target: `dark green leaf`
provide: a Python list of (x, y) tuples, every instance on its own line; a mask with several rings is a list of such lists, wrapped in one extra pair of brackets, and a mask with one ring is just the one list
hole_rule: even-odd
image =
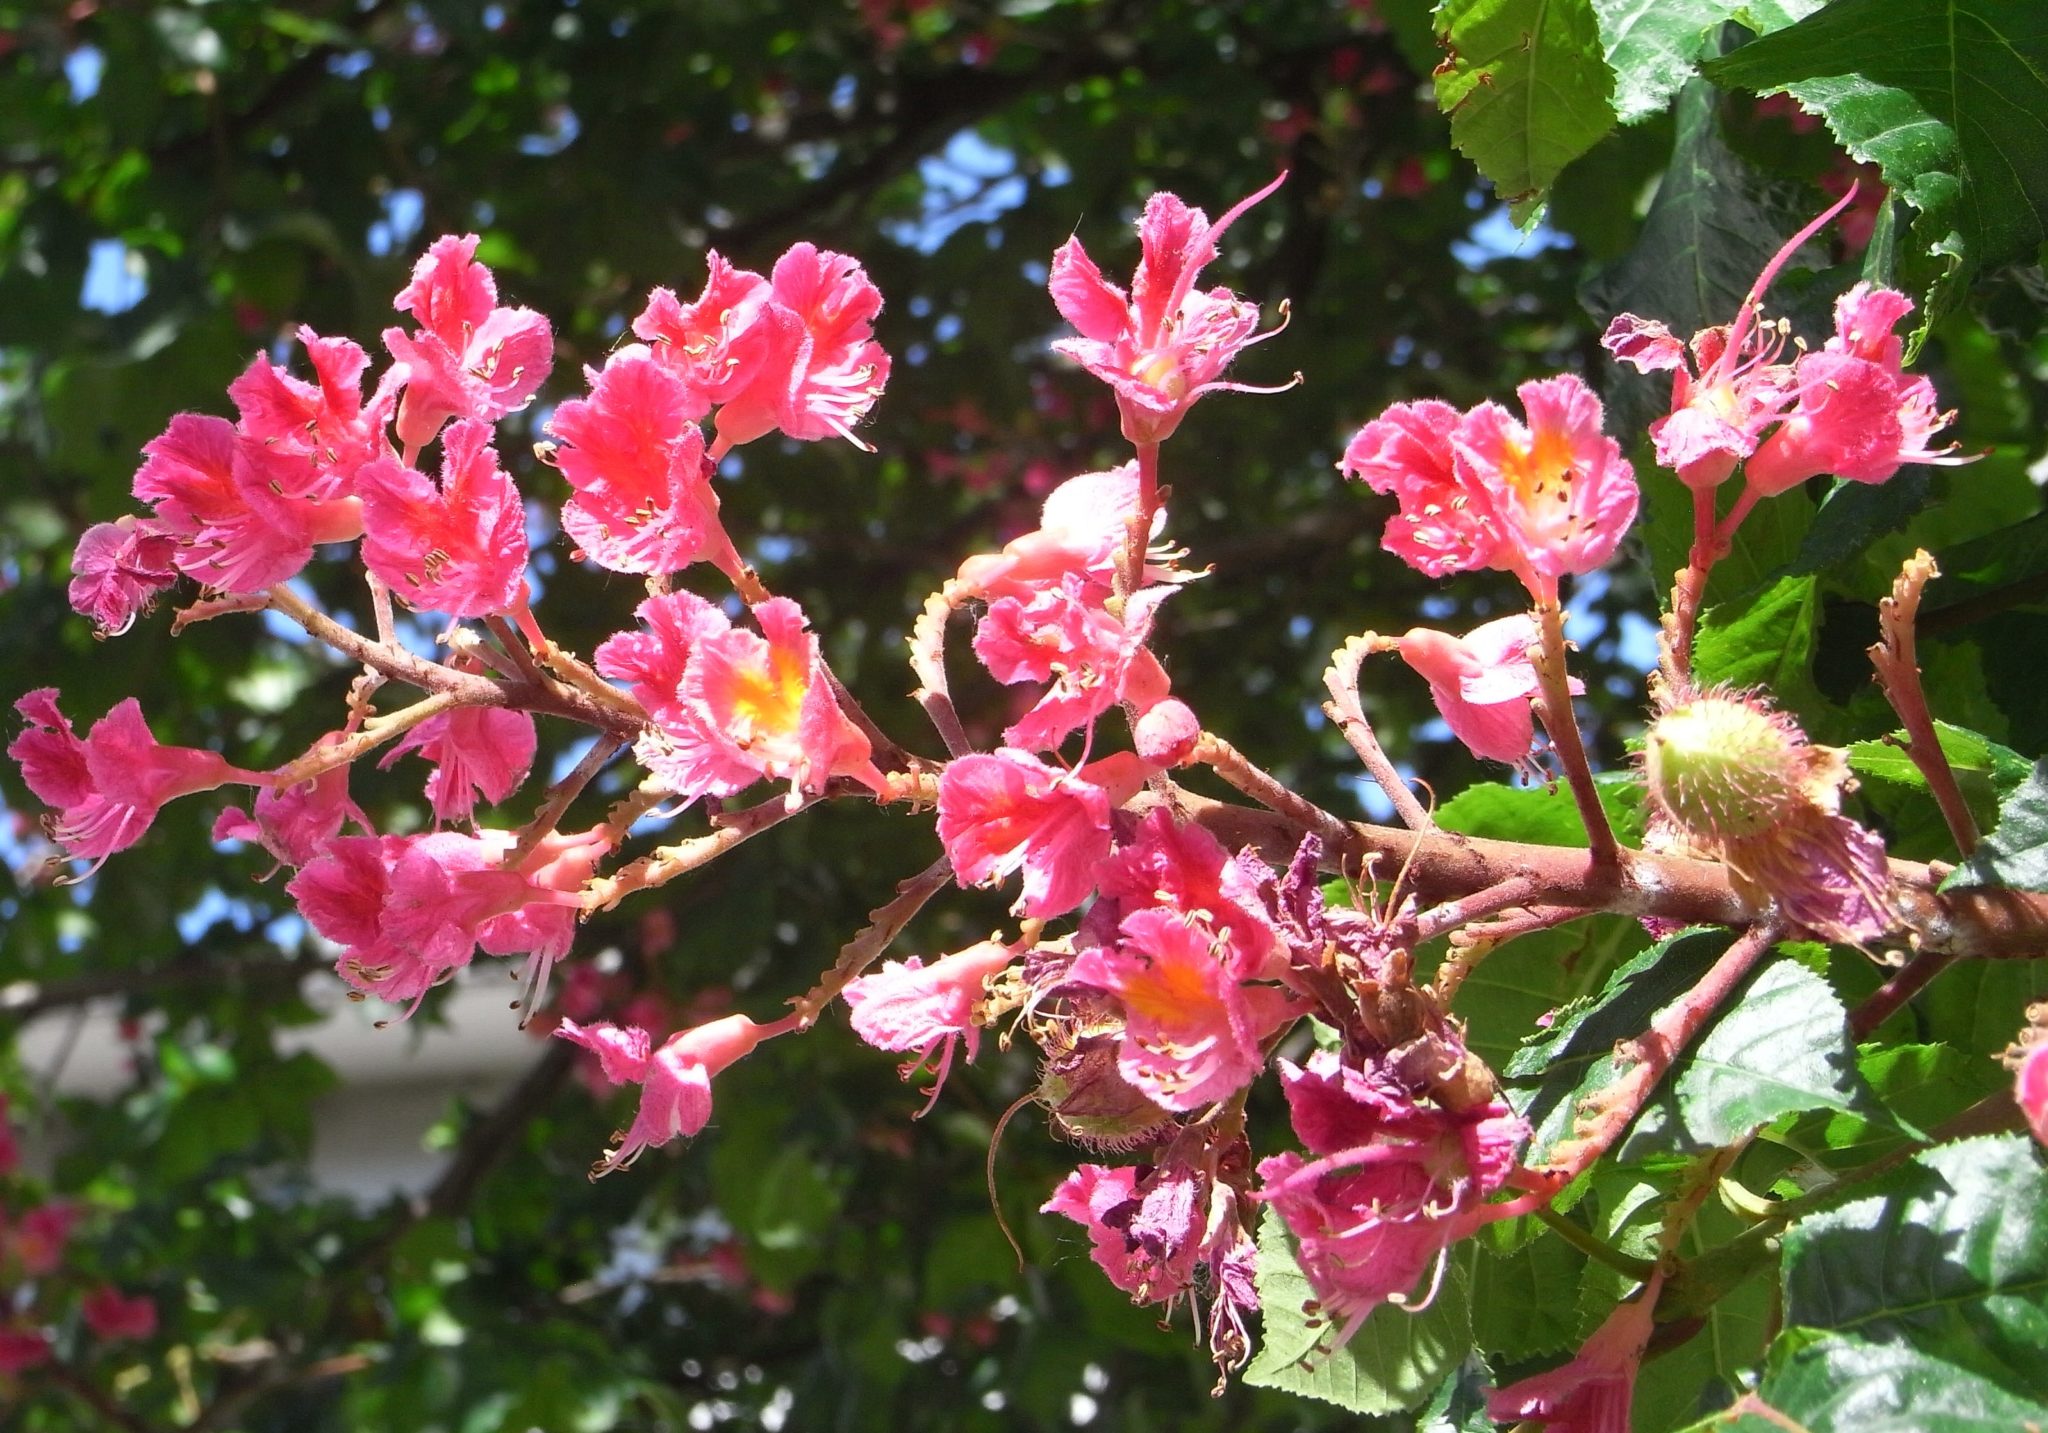
[(1867, 1342), (1861, 1338), (1790, 1328), (1775, 1341), (1761, 1386), (1722, 1413), (1694, 1425), (1687, 1433), (1782, 1433), (1789, 1427), (1812, 1433), (2001, 1433), (2043, 1426), (2048, 1420), (2048, 1406), (2018, 1398), (1992, 1382), (1904, 1345)]
[(1603, 57), (1599, 26), (1590, 0), (1446, 0), (1437, 10), (1437, 36), (1448, 54), (1434, 75), (1438, 105), (1450, 116), (1453, 144), (1475, 163), (1521, 223), (1534, 212), (1551, 180), (1613, 127), (1613, 75)]
[(1614, 73), (1614, 109), (1622, 124), (1631, 124), (1660, 111), (1690, 77), (1709, 36), (1742, 8), (1742, 0), (1593, 0), (1607, 60)]
[(1836, 1330), (1880, 1342), (1902, 1344), (1990, 1379), (2014, 1395), (2048, 1399), (2048, 1269), (2048, 1178), (2032, 1140), (2016, 1135), (1963, 1141), (1926, 1152), (1885, 1189), (1798, 1222), (1785, 1235), (1784, 1297), (1786, 1322)]
[(1838, 0), (1794, 26), (1757, 40), (1706, 67), (1715, 82), (1763, 93), (1791, 92), (1808, 112), (1819, 114), (1855, 159), (1880, 165), (1887, 184), (1922, 213), (1919, 228), (1946, 253), (1951, 229), (1960, 236), (1959, 256), (1967, 267), (2030, 260), (2048, 233), (2048, 8), (2013, 0)]
[(2037, 762), (2027, 779), (2001, 802), (1997, 826), (1986, 836), (1976, 852), (1943, 883), (1945, 890), (1992, 886), (2048, 892), (2048, 761)]
[(1314, 1295), (1295, 1258), (1283, 1220), (1269, 1209), (1259, 1230), (1257, 1277), (1263, 1327), (1261, 1346), (1243, 1375), (1246, 1383), (1320, 1399), (1361, 1414), (1391, 1413), (1419, 1407), (1465, 1357), (1472, 1344), (1469, 1301), (1470, 1251), (1454, 1259), (1430, 1308), (1417, 1314), (1386, 1304), (1375, 1310), (1342, 1349), (1326, 1351), (1337, 1332), (1327, 1320), (1303, 1313)]
[(1766, 692), (1776, 704), (1802, 714), (1816, 713), (1824, 705), (1810, 675), (1819, 622), (1818, 586), (1815, 577), (1785, 577), (1746, 601), (1711, 608), (1702, 620), (1695, 651), (1695, 674), (1703, 685), (1721, 684)]
[[(1497, 783), (1481, 783), (1468, 787), (1438, 809), (1437, 820), (1446, 829), (1462, 834), (1548, 845), (1583, 847), (1586, 843), (1585, 828), (1572, 795), (1562, 784), (1542, 787), (1513, 787)], [(1613, 772), (1596, 777), (1603, 808), (1624, 842), (1639, 840), (1643, 827), (1642, 786), (1632, 773)]]

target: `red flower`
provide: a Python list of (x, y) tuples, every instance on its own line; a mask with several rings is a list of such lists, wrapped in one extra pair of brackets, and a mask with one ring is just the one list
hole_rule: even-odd
[(486, 423), (462, 419), (446, 430), (439, 484), (388, 456), (364, 466), (357, 479), (365, 520), (363, 562), (403, 600), (417, 610), (442, 612), (456, 619), (477, 618), (508, 610), (524, 596), (527, 549), (524, 505), (511, 479), (500, 467)]

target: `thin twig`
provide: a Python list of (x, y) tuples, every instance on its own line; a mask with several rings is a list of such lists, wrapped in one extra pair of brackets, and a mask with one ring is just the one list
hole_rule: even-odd
[(844, 989), (882, 955), (921, 908), (952, 879), (951, 859), (943, 855), (924, 870), (898, 884), (896, 897), (869, 913), (869, 923), (841, 948), (833, 966), (812, 990), (790, 1001), (798, 1016), (798, 1028), (809, 1028)]
[(584, 887), (583, 900), (586, 913), (612, 909), (623, 897), (636, 891), (657, 887), (702, 867), (743, 842), (816, 803), (821, 797), (807, 796), (794, 804), (780, 796), (719, 818), (719, 827), (709, 834), (658, 848), (608, 877), (597, 878)]
[(1225, 739), (1205, 731), (1200, 737), (1192, 759), (1215, 770), (1223, 780), (1272, 811), (1320, 837), (1327, 846), (1343, 847), (1350, 845), (1351, 826), (1297, 793), (1251, 762)]
[(1553, 601), (1538, 605), (1537, 615), (1542, 639), (1535, 665), (1541, 688), (1540, 710), (1545, 730), (1562, 764), (1586, 830), (1590, 849), (1596, 862), (1618, 864), (1622, 855), (1602, 805), (1582, 741), (1570, 694), (1562, 611)]
[(954, 604), (945, 590), (930, 595), (914, 624), (909, 640), (911, 668), (921, 684), (914, 695), (951, 755), (957, 757), (974, 750), (961, 724), (951, 698), (944, 663), (946, 628)]
[(1534, 874), (1518, 873), (1492, 886), (1467, 896), (1444, 903), (1422, 913), (1417, 921), (1416, 940), (1426, 941), (1447, 933), (1470, 922), (1516, 907), (1540, 901), (1548, 893)]
[(336, 740), (324, 738), (291, 762), (270, 773), (273, 788), (281, 791), (357, 760), (379, 746), (430, 719), (465, 704), (464, 694), (441, 690), (408, 707), (389, 714), (370, 718), (353, 732)]
[(502, 863), (506, 869), (516, 869), (557, 826), (565, 812), (587, 785), (619, 751), (625, 743), (619, 736), (602, 734), (577, 765), (549, 790), (532, 819), (522, 831), (515, 846)]
[(1878, 683), (1907, 732), (1906, 752), (1926, 781), (1962, 857), (1969, 858), (1980, 840), (1980, 831), (1939, 741), (1920, 677), (1917, 656), (1916, 621), (1924, 587), (1940, 572), (1931, 555), (1922, 548), (1905, 562), (1889, 596), (1879, 603), (1881, 640), (1868, 649)]
[(1434, 826), (1431, 816), (1384, 752), (1363, 709), (1359, 686), (1361, 664), (1367, 655), (1393, 649), (1392, 640), (1367, 633), (1351, 638), (1332, 655), (1330, 667), (1324, 672), (1324, 682), (1333, 699), (1322, 708), (1341, 732), (1371, 776), (1387, 796), (1403, 824), (1418, 831)]

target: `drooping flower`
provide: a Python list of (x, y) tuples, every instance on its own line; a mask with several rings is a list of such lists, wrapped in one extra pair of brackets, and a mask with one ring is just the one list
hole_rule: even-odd
[[(956, 603), (974, 597), (994, 602), (1011, 596), (1027, 602), (1042, 592), (1058, 588), (1068, 575), (1078, 576), (1106, 590), (1113, 586), (1116, 560), (1127, 538), (1129, 517), (1137, 510), (1139, 485), (1135, 462), (1112, 469), (1078, 475), (1057, 486), (1043, 504), (1039, 527), (1009, 542), (1000, 553), (974, 555), (964, 561), (946, 591)], [(1148, 564), (1146, 581), (1158, 581), (1170, 574)], [(1165, 518), (1163, 507), (1154, 513), (1154, 536)]]
[[(1022, 868), (1025, 883), (1016, 910), (1028, 917), (1050, 918), (1078, 906), (1093, 888), (1099, 864), (1110, 852), (1110, 810), (1143, 783), (1142, 769), (1127, 773), (1098, 761), (1073, 774), (1050, 768), (1029, 753), (1005, 747), (993, 753), (964, 755), (948, 763), (940, 778), (938, 832), (961, 884), (991, 885)], [(1089, 775), (1108, 776), (1123, 790), (1114, 796)]]
[(366, 519), (362, 553), (365, 564), (411, 607), (465, 620), (507, 611), (524, 597), (527, 547), (524, 506), (516, 487), (500, 466), (487, 423), (464, 419), (453, 423), (444, 434), (440, 483), (388, 456), (365, 465), (356, 477)]
[(2048, 1146), (2048, 1040), (2035, 1042), (2023, 1056), (2016, 1072), (2015, 1097), (2032, 1133), (2044, 1146)]
[[(281, 789), (266, 787), (260, 790), (248, 811), (234, 807), (224, 809), (211, 832), (214, 841), (236, 840), (258, 844), (281, 864), (296, 867), (308, 864), (351, 819), (363, 832), (372, 830), (371, 822), (348, 795), (349, 765), (343, 762), (316, 776)], [(317, 746), (336, 744), (343, 739), (339, 733), (330, 733)]]
[(924, 1112), (928, 1112), (942, 1088), (956, 1049), (963, 1044), (970, 1063), (978, 1051), (979, 1031), (973, 1013), (985, 994), (987, 982), (1015, 961), (1017, 950), (993, 939), (943, 957), (927, 966), (914, 956), (904, 962), (886, 962), (880, 971), (853, 980), (844, 991), (855, 1033), (878, 1050), (912, 1053), (917, 1057), (902, 1068), (905, 1079), (929, 1061), (935, 1076)]
[(753, 385), (774, 354), (776, 333), (758, 321), (771, 296), (769, 281), (757, 273), (738, 269), (714, 249), (706, 253), (707, 277), (699, 299), (685, 306), (670, 288), (655, 288), (631, 327), (665, 367), (679, 378), (684, 391), (684, 416), (694, 421)]
[(93, 619), (98, 637), (124, 634), (139, 615), (148, 611), (160, 593), (176, 583), (176, 541), (150, 521), (130, 515), (86, 529), (74, 551), (68, 595), (72, 609)]
[(157, 1326), (157, 1310), (154, 1301), (144, 1295), (125, 1295), (112, 1285), (102, 1285), (85, 1294), (80, 1305), (82, 1316), (94, 1335), (103, 1340), (142, 1340), (153, 1336)]
[(1125, 438), (1136, 444), (1158, 443), (1172, 434), (1193, 402), (1208, 392), (1245, 387), (1220, 380), (1235, 355), (1255, 340), (1259, 309), (1222, 286), (1204, 292), (1194, 287), (1201, 270), (1219, 254), (1218, 239), (1238, 217), (1281, 185), (1284, 173), (1211, 224), (1204, 212), (1163, 191), (1151, 195), (1138, 224), (1142, 252), (1129, 295), (1106, 279), (1075, 237), (1053, 256), (1048, 286), (1059, 312), (1082, 336), (1052, 345), (1113, 388)]
[(1840, 814), (1840, 797), (1848, 777), (1846, 759), (1837, 749), (1811, 746), (1794, 720), (1753, 697), (1719, 693), (1696, 696), (1662, 711), (1645, 737), (1645, 772), (1654, 812), (1667, 823), (1662, 835), (1723, 864), (1737, 892), (1758, 905), (1775, 902), (1788, 920), (1826, 939), (1854, 944), (1879, 938), (1893, 925), (1887, 864), (1882, 839)]
[(526, 711), (491, 707), (459, 707), (421, 722), (390, 749), (378, 765), (384, 770), (405, 753), (416, 751), (435, 766), (424, 789), (438, 824), (468, 820), (479, 797), (492, 804), (502, 802), (528, 778), (538, 741), (533, 716)]
[(1487, 1394), (1486, 1415), (1495, 1421), (1530, 1420), (1559, 1433), (1630, 1433), (1633, 1390), (1654, 1325), (1654, 1312), (1664, 1276), (1659, 1270), (1636, 1299), (1618, 1305), (1571, 1361)]
[[(1539, 690), (1539, 683), (1530, 654), (1540, 641), (1533, 616), (1522, 613), (1484, 623), (1461, 638), (1428, 628), (1413, 628), (1398, 641), (1402, 659), (1428, 680), (1433, 701), (1454, 734), (1478, 758), (1505, 763), (1532, 775), (1537, 774), (1531, 759), (1535, 735), (1530, 700)], [(1583, 684), (1572, 678), (1570, 687), (1575, 694), (1583, 692)]]
[(677, 1033), (650, 1054), (651, 1041), (644, 1030), (606, 1025), (585, 1028), (565, 1018), (554, 1033), (598, 1053), (606, 1076), (615, 1084), (636, 1083), (642, 1085), (642, 1099), (633, 1125), (616, 1135), (614, 1145), (591, 1169), (592, 1178), (629, 1166), (645, 1148), (661, 1146), (680, 1136), (693, 1136), (703, 1129), (712, 1113), (711, 1079), (753, 1049), (768, 1031), (744, 1015), (730, 1015)]
[(20, 1327), (0, 1327), (0, 1376), (14, 1375), (35, 1367), (48, 1360), (51, 1350), (46, 1336), (39, 1331)]
[[(1082, 1164), (1066, 1177), (1040, 1211), (1065, 1216), (1084, 1226), (1091, 1240), (1091, 1257), (1117, 1288), (1144, 1303), (1166, 1302), (1185, 1292), (1192, 1276), (1206, 1220), (1206, 1200), (1198, 1201), (1194, 1172), (1182, 1168), (1173, 1179), (1158, 1179), (1159, 1170)], [(1143, 1222), (1150, 1237), (1140, 1238), (1133, 1226)]]
[(708, 559), (730, 575), (739, 571), (739, 560), (720, 520), (702, 431), (693, 419), (704, 411), (686, 383), (644, 346), (633, 345), (614, 353), (602, 371), (586, 370), (592, 396), (563, 402), (548, 423), (558, 443), (551, 456), (574, 491), (562, 510), (563, 527), (587, 558), (613, 571), (663, 576)]
[(1158, 606), (1175, 589), (1160, 585), (1130, 595), (1119, 618), (1105, 606), (1112, 591), (1070, 570), (1055, 587), (1045, 587), (1030, 597), (1011, 595), (993, 601), (976, 632), (973, 650), (999, 682), (1045, 681), (1051, 684), (1031, 710), (1005, 731), (1005, 743), (1021, 749), (1049, 750), (1116, 704), (1130, 698), (1130, 688), (1165, 688), (1166, 677), (1146, 645)]
[(1555, 603), (1561, 576), (1590, 573), (1606, 562), (1635, 517), (1639, 497), (1633, 474), (1615, 441), (1603, 432), (1601, 403), (1580, 378), (1569, 374), (1520, 385), (1526, 425), (1497, 404), (1483, 403), (1464, 415), (1437, 401), (1396, 405), (1355, 434), (1338, 467), (1379, 492), (1395, 495), (1399, 510), (1387, 531), (1385, 546), (1431, 577), (1488, 567), (1516, 574), (1539, 602)]
[(15, 704), (30, 725), (7, 747), (8, 755), (20, 765), (25, 783), (54, 813), (48, 824), (50, 835), (71, 857), (98, 863), (141, 839), (163, 805), (176, 798), (233, 783), (264, 785), (263, 774), (234, 767), (216, 752), (159, 745), (133, 697), (118, 704), (81, 740), (57, 706), (55, 688), (31, 691)]
[(439, 237), (416, 263), (409, 284), (394, 299), (395, 309), (412, 314), (419, 328), (410, 334), (397, 326), (383, 331), (384, 345), (406, 370), (405, 389), (396, 413), (399, 440), (414, 449), (427, 445), (450, 418), (494, 421), (526, 405), (553, 367), (553, 334), (547, 318), (529, 309), (498, 307), (495, 278), (489, 269), (473, 260), (480, 239), (473, 235)]
[(1184, 1113), (1225, 1098), (1248, 1085), (1265, 1063), (1261, 1042), (1295, 1013), (1288, 993), (1274, 986), (1249, 983), (1230, 958), (1230, 948), (1204, 920), (1161, 905), (1125, 916), (1115, 944), (1090, 947), (1075, 958), (1067, 979), (1114, 995), (1126, 1019), (1117, 1062), (1124, 1078), (1165, 1109)]
[(1388, 1070), (1347, 1067), (1333, 1051), (1312, 1054), (1305, 1069), (1279, 1061), (1294, 1127), (1313, 1159), (1288, 1152), (1260, 1161), (1261, 1199), (1271, 1203), (1297, 1241), (1299, 1259), (1321, 1314), (1335, 1325), (1334, 1344), (1341, 1347), (1380, 1303), (1412, 1298), (1450, 1244), (1485, 1223), (1484, 1199), (1503, 1185), (1529, 1127), (1498, 1101), (1458, 1114), (1418, 1102), (1411, 1090)]

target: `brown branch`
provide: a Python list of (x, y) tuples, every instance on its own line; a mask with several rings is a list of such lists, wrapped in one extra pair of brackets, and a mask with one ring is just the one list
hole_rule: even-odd
[(1889, 596), (1879, 603), (1881, 640), (1868, 649), (1878, 682), (1907, 732), (1906, 752), (1926, 780), (1961, 856), (1970, 857), (1980, 838), (1979, 830), (1940, 743), (1920, 678), (1917, 656), (1916, 622), (1924, 587), (1940, 573), (1931, 555), (1922, 548), (1905, 562)]
[(952, 880), (951, 859), (943, 856), (919, 873), (898, 883), (896, 897), (869, 913), (869, 923), (841, 948), (833, 966), (812, 990), (789, 1001), (797, 1013), (797, 1029), (808, 1029), (845, 987), (864, 972), (885, 951), (922, 907)]
[(1601, 802), (1579, 729), (1570, 694), (1562, 610), (1553, 602), (1544, 602), (1536, 610), (1542, 640), (1534, 662), (1541, 689), (1538, 707), (1546, 733), (1559, 757), (1586, 830), (1590, 849), (1599, 864), (1618, 864), (1623, 857)]
[(741, 843), (816, 803), (821, 797), (810, 796), (793, 805), (784, 797), (778, 796), (756, 805), (718, 818), (718, 828), (708, 834), (656, 849), (609, 876), (594, 879), (583, 890), (585, 912), (611, 909), (628, 894), (664, 884), (705, 865)]
[(1370, 632), (1348, 640), (1333, 656), (1323, 680), (1333, 699), (1322, 707), (1325, 714), (1339, 729), (1368, 772), (1389, 799), (1404, 825), (1417, 830), (1433, 827), (1433, 820), (1381, 747), (1363, 710), (1359, 687), (1360, 669), (1366, 656), (1391, 649), (1391, 641)]

